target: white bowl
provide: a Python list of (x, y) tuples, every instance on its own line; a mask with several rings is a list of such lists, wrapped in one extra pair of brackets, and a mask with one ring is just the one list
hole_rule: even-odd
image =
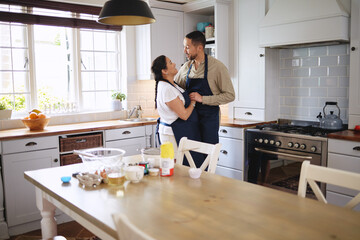
[(189, 174), (191, 178), (196, 179), (200, 177), (202, 173), (202, 170), (199, 168), (190, 168), (189, 170)]
[(144, 169), (146, 169), (142, 166), (129, 166), (124, 168), (126, 178), (131, 181), (131, 182), (136, 183), (140, 182), (144, 175)]

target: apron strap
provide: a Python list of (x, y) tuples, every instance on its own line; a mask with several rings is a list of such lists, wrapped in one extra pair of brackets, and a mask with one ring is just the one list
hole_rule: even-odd
[[(156, 132), (155, 145), (156, 149), (158, 147), (157, 144), (158, 142), (160, 146), (161, 144), (161, 143), (159, 131), (159, 125), (161, 124), (165, 126), (171, 127), (171, 125), (164, 122), (161, 122), (160, 117), (157, 119)], [(156, 141), (156, 137), (157, 139), (159, 141)]]

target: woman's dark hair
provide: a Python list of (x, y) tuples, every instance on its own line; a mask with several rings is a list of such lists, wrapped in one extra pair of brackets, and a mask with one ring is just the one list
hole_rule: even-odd
[(202, 44), (203, 48), (205, 48), (206, 40), (206, 39), (203, 33), (199, 31), (195, 31), (188, 33), (185, 37), (191, 40), (192, 44), (196, 46), (200, 44), (201, 46)]
[(154, 76), (156, 82), (155, 89), (155, 110), (157, 107), (157, 90), (159, 81), (164, 81), (162, 74), (162, 70), (167, 68), (166, 65), (166, 56), (162, 55), (160, 55), (153, 61), (151, 69)]

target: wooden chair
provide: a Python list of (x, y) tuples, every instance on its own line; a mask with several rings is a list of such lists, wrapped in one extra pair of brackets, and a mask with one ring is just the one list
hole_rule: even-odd
[(118, 236), (120, 240), (156, 240), (142, 231), (131, 222), (125, 214), (119, 213), (117, 214), (113, 214), (112, 216), (117, 230)]
[(186, 139), (188, 138), (184, 137), (180, 139), (178, 150), (176, 158), (176, 163), (182, 165), (183, 163), (184, 155), (185, 155), (189, 163), (190, 167), (195, 168), (196, 168), (196, 166), (192, 157), (189, 151), (199, 152), (200, 153), (207, 154), (207, 156), (200, 168), (204, 172), (207, 166), (208, 167), (207, 171), (210, 173), (215, 173), (220, 152), (221, 145), (220, 143), (214, 144), (205, 143), (197, 141)]
[[(360, 174), (355, 173), (336, 169), (319, 166), (310, 164), (310, 161), (304, 161), (302, 164), (300, 177), (298, 191), (298, 196), (305, 197), (306, 193), (307, 184), (308, 182), (310, 186), (318, 200), (324, 203), (328, 203), (315, 181), (331, 184), (352, 189), (360, 191)], [(346, 208), (353, 209), (356, 205), (360, 203), (360, 192), (355, 197), (348, 202), (344, 207)]]

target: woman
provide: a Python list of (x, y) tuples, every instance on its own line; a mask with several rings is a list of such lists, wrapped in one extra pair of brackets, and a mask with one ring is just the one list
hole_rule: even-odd
[(155, 109), (156, 107), (160, 116), (160, 122), (158, 119), (158, 130), (160, 143), (162, 142), (169, 141), (173, 143), (175, 154), (177, 151), (177, 146), (181, 138), (185, 136), (190, 139), (200, 141), (200, 135), (196, 111), (194, 111), (196, 101), (190, 101), (188, 93), (174, 82), (174, 77), (177, 73), (176, 64), (172, 62), (168, 57), (161, 55), (154, 60), (152, 66), (152, 71), (154, 75), (156, 83), (155, 92)]

